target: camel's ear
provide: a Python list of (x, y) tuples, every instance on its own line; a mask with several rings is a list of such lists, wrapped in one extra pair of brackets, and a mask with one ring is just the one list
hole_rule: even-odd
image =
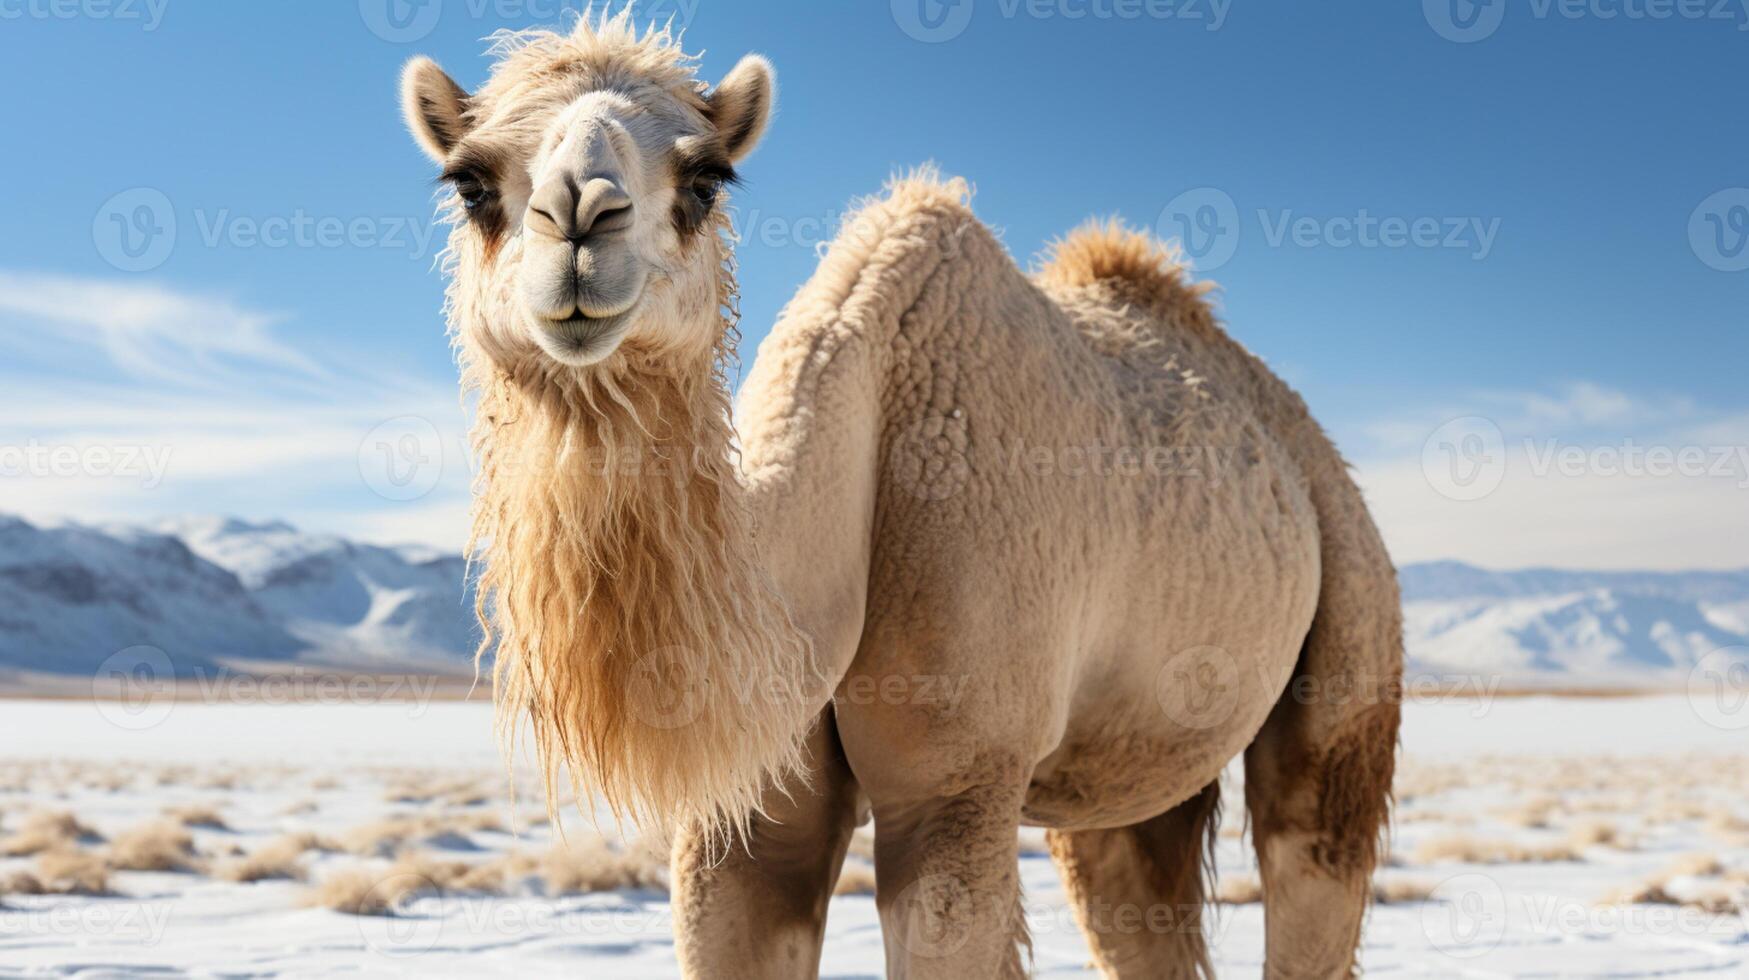
[(403, 72), (401, 82), (402, 109), (406, 122), (414, 137), (424, 151), (440, 164), (446, 160), (450, 152), (467, 132), (465, 113), (469, 100), (468, 93), (456, 83), (432, 60), (421, 56), (410, 60)]
[(776, 95), (775, 71), (767, 60), (759, 55), (747, 55), (707, 97), (709, 116), (722, 138), (724, 148), (731, 162), (738, 162), (750, 153), (763, 135), (775, 105)]

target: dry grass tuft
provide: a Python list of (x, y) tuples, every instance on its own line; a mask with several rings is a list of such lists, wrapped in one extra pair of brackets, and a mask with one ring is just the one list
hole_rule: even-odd
[(1631, 850), (1634, 845), (1626, 839), (1617, 826), (1606, 821), (1592, 820), (1573, 825), (1569, 830), (1568, 845), (1575, 851), (1590, 847), (1608, 846), (1619, 850)]
[(1244, 874), (1222, 877), (1216, 887), (1216, 901), (1221, 904), (1234, 905), (1256, 904), (1262, 901), (1262, 888), (1260, 880), (1256, 875)]
[(186, 828), (172, 821), (159, 820), (132, 829), (117, 836), (109, 847), (109, 863), (113, 870), (164, 872), (191, 872), (200, 870), (200, 862), (193, 845), (192, 837)]
[(1374, 904), (1383, 905), (1415, 904), (1430, 901), (1437, 885), (1423, 880), (1403, 878), (1395, 878), (1386, 880), (1374, 880), (1372, 890)]
[(640, 843), (618, 850), (599, 837), (555, 846), (540, 860), (539, 869), (549, 894), (590, 893), (624, 890), (667, 890), (667, 856), (653, 845)]
[(165, 812), (166, 817), (185, 827), (218, 830), (230, 830), (229, 825), (214, 807), (203, 804), (169, 808)]
[(0, 898), (9, 895), (17, 895), (34, 896), (46, 894), (47, 890), (43, 883), (32, 874), (22, 871), (0, 878)]
[(109, 881), (109, 869), (103, 858), (89, 852), (73, 850), (49, 850), (38, 855), (34, 881), (42, 891), (38, 893), (67, 895), (98, 896), (110, 894)]
[(306, 904), (360, 916), (379, 916), (392, 914), (406, 901), (430, 887), (430, 882), (410, 875), (397, 875), (356, 865), (325, 877), (306, 898)]
[(1716, 855), (1709, 853), (1692, 853), (1677, 859), (1660, 873), (1659, 880), (1666, 881), (1679, 877), (1711, 877), (1725, 874), (1725, 867)]
[(1582, 857), (1571, 843), (1562, 843), (1542, 845), (1526, 845), (1506, 840), (1457, 835), (1428, 839), (1415, 848), (1413, 859), (1414, 864), (1431, 864), (1445, 862), (1480, 864), (1554, 863), (1581, 861)]
[(853, 833), (846, 855), (872, 863), (874, 859), (875, 847), (872, 831), (865, 829), (860, 829)]
[(422, 854), (408, 852), (400, 855), (390, 867), (381, 870), (358, 866), (343, 869), (325, 878), (306, 896), (306, 904), (360, 916), (395, 915), (409, 901), (422, 896), (454, 891), (496, 894), (500, 892), (506, 869), (513, 865), (510, 859), (473, 866), (465, 862), (438, 860)]
[(1557, 797), (1542, 795), (1534, 798), (1516, 807), (1503, 811), (1499, 815), (1503, 821), (1510, 825), (1530, 829), (1546, 829), (1550, 827), (1553, 816), (1562, 804)]
[(473, 843), (465, 839), (471, 833), (503, 830), (502, 820), (493, 812), (463, 812), (455, 813), (393, 817), (356, 827), (342, 835), (340, 842), (343, 849), (361, 856), (388, 857), (419, 844), (442, 847), (447, 843), (460, 845)]
[(323, 848), (323, 841), (316, 834), (305, 832), (280, 836), (243, 857), (223, 862), (215, 867), (212, 876), (220, 880), (236, 882), (255, 882), (265, 880), (304, 880), (307, 873), (301, 859), (306, 852)]
[(842, 896), (855, 895), (873, 896), (876, 892), (876, 878), (874, 870), (871, 866), (860, 863), (847, 863), (842, 870), (834, 890), (834, 895)]
[(39, 811), (26, 816), (17, 831), (0, 842), (0, 857), (21, 857), (35, 855), (51, 850), (75, 848), (78, 844), (101, 842), (102, 837), (89, 827), (81, 823), (70, 811)]

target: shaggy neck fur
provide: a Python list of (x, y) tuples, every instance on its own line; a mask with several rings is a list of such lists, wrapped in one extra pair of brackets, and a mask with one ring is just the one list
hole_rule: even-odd
[[(563, 767), (579, 800), (603, 797), (618, 816), (652, 828), (695, 822), (726, 832), (745, 827), (765, 785), (800, 775), (799, 742), (811, 713), (800, 701), (812, 657), (755, 554), (753, 529), (741, 501), (722, 364), (732, 355), (733, 327), (725, 322), (715, 348), (687, 354), (628, 345), (601, 365), (583, 370), (564, 368), (531, 353), (512, 365), (463, 353), (465, 378), (480, 396), (474, 441), (480, 460), (471, 553), (485, 560), (478, 588), (485, 652), (496, 643), (494, 677), (502, 730), (508, 739), (527, 716), (551, 800)], [(732, 308), (733, 279), (725, 267), (724, 295)]]

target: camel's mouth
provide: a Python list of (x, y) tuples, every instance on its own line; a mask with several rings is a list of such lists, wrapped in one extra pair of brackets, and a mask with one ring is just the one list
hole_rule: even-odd
[(574, 311), (571, 316), (559, 320), (534, 317), (534, 334), (536, 342), (547, 355), (563, 364), (576, 367), (584, 367), (598, 363), (611, 355), (624, 339), (633, 320), (634, 303), (631, 308), (611, 316), (597, 317)]

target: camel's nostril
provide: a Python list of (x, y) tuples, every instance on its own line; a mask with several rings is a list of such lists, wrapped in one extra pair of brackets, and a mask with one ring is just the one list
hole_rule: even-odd
[(632, 226), (632, 208), (628, 203), (602, 212), (596, 218), (593, 224), (585, 233), (585, 237), (600, 235), (622, 230)]
[(549, 181), (537, 191), (530, 202), (527, 221), (530, 228), (540, 234), (567, 241), (579, 249), (592, 237), (632, 228), (634, 211), (631, 199), (616, 180), (596, 176), (579, 186), (568, 179), (561, 178)]

